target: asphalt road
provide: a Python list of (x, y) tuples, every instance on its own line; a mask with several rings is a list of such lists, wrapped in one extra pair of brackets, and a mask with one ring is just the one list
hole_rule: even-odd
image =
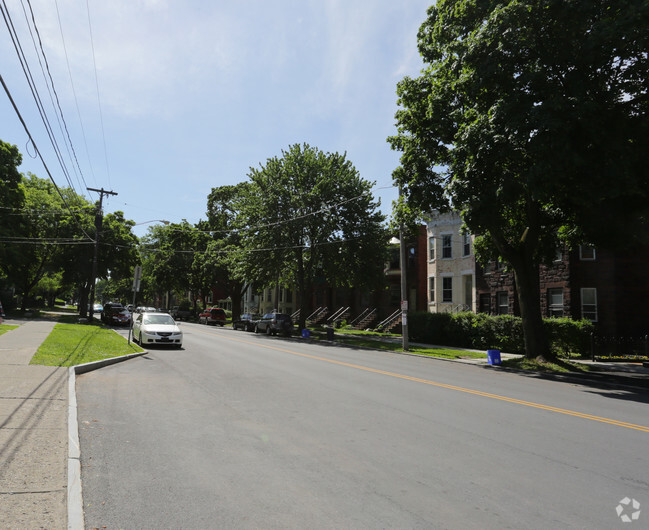
[[(548, 381), (492, 369), (390, 353), (318, 345), (184, 323), (184, 350), (152, 350), (149, 355), (77, 377), (77, 392), (82, 460), (82, 483), (87, 528), (643, 528), (649, 528), (649, 400), (646, 394)], [(640, 511), (629, 525), (621, 519)]]

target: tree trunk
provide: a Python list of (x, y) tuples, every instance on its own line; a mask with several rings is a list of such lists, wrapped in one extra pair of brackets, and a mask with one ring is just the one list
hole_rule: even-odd
[(523, 258), (519, 261), (514, 259), (511, 264), (514, 270), (516, 285), (524, 335), (525, 353), (525, 358), (546, 361), (554, 360), (554, 356), (551, 352), (544, 329), (540, 303), (539, 267), (531, 261)]
[(87, 317), (88, 313), (89, 291), (90, 286), (86, 284), (80, 285), (79, 302), (79, 315), (83, 318)]

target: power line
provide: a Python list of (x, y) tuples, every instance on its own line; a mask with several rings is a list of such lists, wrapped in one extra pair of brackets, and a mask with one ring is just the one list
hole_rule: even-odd
[(107, 150), (105, 133), (99, 88), (98, 76), (97, 71), (96, 58), (90, 12), (88, 0), (86, 0), (86, 6), (88, 18), (88, 25), (90, 34), (91, 48), (92, 53), (97, 97), (102, 135), (108, 181), (110, 186), (110, 173)]
[[(74, 156), (75, 163), (85, 187), (85, 179), (77, 158), (76, 152), (74, 148), (60, 102), (51, 72), (38, 27), (36, 23), (34, 12), (31, 4), (31, 0), (27, 0), (31, 16), (33, 26), (37, 36), (41, 53), (43, 57), (54, 96), (56, 100), (56, 105), (58, 109), (68, 142)], [(28, 21), (28, 26), (31, 35), (31, 28)], [(37, 49), (37, 55), (39, 58), (39, 65), (40, 63), (40, 57)], [(50, 97), (52, 100), (52, 94), (50, 91)], [(23, 10), (25, 13), (24, 3), (23, 4)], [(68, 155), (72, 158), (70, 154), (68, 149)], [(59, 127), (61, 127), (61, 123), (59, 121)], [(32, 41), (34, 41), (33, 34), (32, 36)], [(41, 70), (43, 70), (42, 63), (41, 65)], [(27, 12), (25, 16), (27, 19)]]
[[(73, 80), (68, 54), (63, 31), (59, 9), (57, 0), (55, 0), (55, 5), (57, 14), (57, 18), (67, 67), (71, 86), (81, 130), (89, 166), (90, 168), (90, 172), (94, 179), (94, 172), (91, 159), (89, 152), (86, 134), (82, 119), (75, 87)], [(87, 188), (87, 185), (84, 178), (84, 184)]]
[[(27, 80), (31, 92), (51, 143), (65, 177), (70, 187), (74, 188), (54, 134), (35, 82), (25, 54), (19, 39), (8, 9), (5, 0), (2, 0), (2, 4), (0, 8), (7, 27), (24, 74)], [(10, 98), (17, 112), (17, 108), (11, 97)], [(8, 89), (4, 83), (6, 93), (9, 95)], [(33, 145), (36, 144), (29, 135)], [(21, 118), (25, 127), (24, 122)]]
[(51, 181), (66, 207), (71, 214), (77, 225), (81, 231), (88, 239), (93, 240), (85, 231), (72, 211), (68, 203), (55, 181), (32, 136), (20, 112), (17, 107), (13, 98), (1, 74), (0, 75), (0, 81), (16, 113), (39, 157)]

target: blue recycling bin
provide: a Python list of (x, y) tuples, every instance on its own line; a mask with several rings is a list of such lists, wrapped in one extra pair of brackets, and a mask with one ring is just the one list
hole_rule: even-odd
[(305, 328), (303, 328), (301, 334), (302, 338), (309, 338), (310, 336), (310, 330)]
[(495, 349), (491, 349), (487, 351), (487, 361), (489, 365), (501, 365), (501, 361), (500, 350)]

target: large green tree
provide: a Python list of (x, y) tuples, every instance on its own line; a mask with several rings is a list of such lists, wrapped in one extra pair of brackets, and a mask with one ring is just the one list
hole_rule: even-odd
[(147, 279), (146, 283), (149, 297), (158, 296), (173, 292), (183, 293), (191, 289), (191, 280), (192, 266), (196, 252), (201, 252), (205, 247), (198, 232), (196, 227), (184, 220), (180, 223), (153, 226), (142, 239), (143, 267), (143, 274)]
[[(13, 211), (10, 235), (2, 242), (3, 249), (1, 267), (7, 277), (21, 295), (21, 306), (24, 311), (36, 285), (49, 273), (54, 273), (58, 270), (54, 263), (69, 242), (66, 238), (65, 229), (65, 218), (70, 215), (67, 206), (53, 184), (49, 181), (30, 174), (22, 179), (20, 185), (24, 198), (23, 207)], [(67, 197), (71, 199), (69, 192)]]
[(237, 274), (238, 264), (242, 258), (242, 232), (238, 229), (240, 221), (239, 216), (239, 207), (242, 203), (250, 186), (248, 182), (243, 182), (236, 185), (229, 185), (213, 188), (208, 198), (207, 207), (207, 225), (212, 232), (213, 238), (206, 250), (205, 254), (197, 257), (196, 265), (197, 270), (202, 271), (203, 277), (212, 279), (211, 285), (220, 287), (226, 295), (232, 299), (232, 320), (238, 319), (241, 313), (241, 303), (243, 295), (250, 286), (250, 280)]
[(240, 214), (237, 226), (246, 229), (241, 231), (243, 251), (240, 256), (238, 273), (240, 277), (251, 279), (263, 286), (280, 285), (297, 286), (302, 327), (310, 305), (310, 299), (316, 278), (326, 281), (330, 286), (359, 287), (370, 284), (381, 277), (387, 238), (382, 216), (371, 192), (372, 183), (361, 178), (357, 170), (344, 154), (325, 153), (308, 145), (294, 144), (280, 156), (269, 159), (257, 169), (251, 167), (249, 185), (239, 205)]
[(418, 34), (419, 49), (426, 66), (419, 77), (402, 79), (397, 90), (401, 108), (397, 113), (398, 135), (389, 140), (394, 148), (403, 152), (400, 166), (393, 174), (411, 211), (419, 212), (451, 206), (460, 210), (470, 231), (483, 237), (482, 245), (508, 262), (514, 272), (525, 335), (526, 356), (546, 358), (552, 357), (543, 331), (537, 268), (556, 241), (557, 234), (611, 247), (631, 235), (640, 235), (639, 225), (646, 223), (649, 200), (649, 136), (648, 95), (649, 3), (632, 0), (538, 0), (534, 1), (440, 0), (430, 10)]

